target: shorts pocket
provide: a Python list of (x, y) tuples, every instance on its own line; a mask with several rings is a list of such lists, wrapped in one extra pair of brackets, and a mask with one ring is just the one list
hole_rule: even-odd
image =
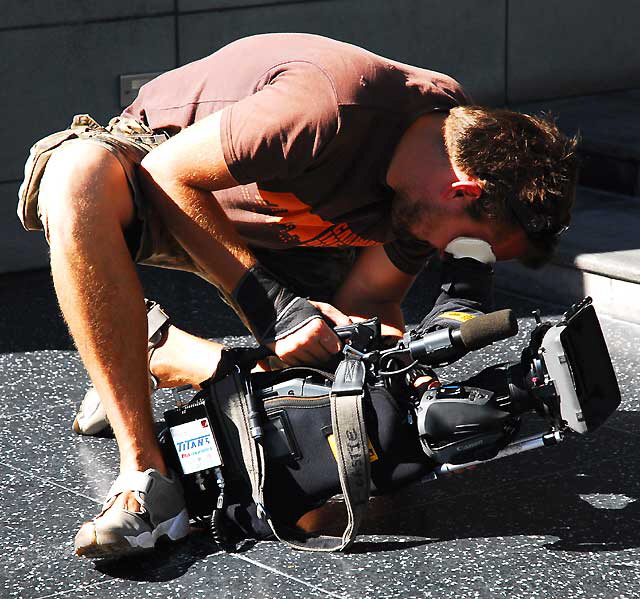
[(24, 170), (24, 179), (18, 191), (18, 200), (17, 214), (25, 230), (44, 230), (38, 212), (38, 200), (40, 184), (48, 161), (52, 152), (64, 142), (78, 137), (77, 132), (70, 130), (66, 130), (49, 135), (32, 145)]

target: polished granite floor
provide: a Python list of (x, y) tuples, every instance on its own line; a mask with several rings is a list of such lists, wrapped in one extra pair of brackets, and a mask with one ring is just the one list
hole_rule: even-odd
[[(143, 558), (120, 563), (95, 563), (73, 556), (72, 539), (81, 521), (94, 514), (117, 471), (117, 455), (114, 440), (75, 437), (69, 426), (88, 380), (57, 311), (47, 272), (0, 276), (0, 481), (0, 597), (33, 598), (58, 597), (136, 597), (302, 598), (573, 599), (631, 599), (640, 596), (640, 405), (640, 360), (636, 351), (640, 327), (602, 318), (623, 395), (623, 405), (604, 427), (591, 436), (569, 439), (560, 446), (504, 459), (446, 479), (413, 485), (393, 496), (373, 499), (360, 539), (347, 555), (320, 555), (294, 552), (272, 542), (262, 542), (238, 554), (221, 554), (205, 536), (194, 534), (187, 540)], [(238, 343), (245, 332), (202, 282), (182, 274), (143, 272), (148, 295), (160, 300), (178, 323), (192, 331)], [(521, 299), (501, 295), (499, 304), (516, 308), (522, 329), (518, 337), (480, 352), (451, 368), (450, 377), (473, 371), (489, 362), (516, 358), (531, 327), (531, 304)], [(427, 282), (422, 281), (406, 303), (410, 322), (418, 313)], [(158, 414), (172, 402), (166, 391), (155, 399)], [(559, 307), (541, 306), (545, 315), (559, 314)], [(340, 504), (331, 504), (329, 513), (338, 512)]]

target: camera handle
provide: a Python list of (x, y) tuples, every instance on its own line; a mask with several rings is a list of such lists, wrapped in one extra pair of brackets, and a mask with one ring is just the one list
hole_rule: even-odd
[(459, 464), (444, 463), (438, 466), (425, 476), (422, 480), (426, 482), (437, 480), (442, 475), (467, 469), (471, 467), (539, 448), (557, 445), (564, 440), (564, 433), (558, 430), (553, 430), (546, 433), (533, 435), (513, 442), (498, 452), (496, 456), (487, 460), (480, 460)]

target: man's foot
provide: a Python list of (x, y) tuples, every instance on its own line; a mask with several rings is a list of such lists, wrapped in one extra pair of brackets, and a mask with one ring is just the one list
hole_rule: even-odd
[[(75, 433), (90, 436), (103, 434), (109, 431), (110, 425), (106, 413), (96, 389), (92, 385), (86, 392), (72, 424), (72, 429)], [(145, 298), (147, 308), (149, 365), (154, 351), (165, 342), (170, 324), (170, 318), (157, 303)], [(158, 380), (150, 371), (150, 386), (152, 393), (158, 386)]]
[(108, 494), (101, 513), (92, 520), (83, 524), (75, 538), (75, 554), (90, 558), (113, 558), (152, 549), (159, 538), (165, 536), (174, 541), (185, 537), (189, 531), (189, 519), (185, 505), (182, 487), (176, 475), (165, 477), (154, 469), (149, 469), (144, 472), (126, 472), (117, 477)]

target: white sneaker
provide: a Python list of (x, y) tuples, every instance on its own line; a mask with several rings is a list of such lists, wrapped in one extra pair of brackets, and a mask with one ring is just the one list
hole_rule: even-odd
[[(164, 535), (174, 541), (185, 537), (190, 530), (189, 519), (185, 504), (182, 486), (177, 476), (171, 472), (169, 477), (164, 476), (154, 469), (149, 469), (143, 472), (135, 471), (120, 474), (110, 489), (100, 514), (90, 521), (83, 524), (75, 537), (75, 554), (91, 558), (113, 558), (154, 548), (157, 540)], [(140, 506), (140, 511), (134, 512), (114, 506), (115, 499), (124, 491), (133, 491)]]

